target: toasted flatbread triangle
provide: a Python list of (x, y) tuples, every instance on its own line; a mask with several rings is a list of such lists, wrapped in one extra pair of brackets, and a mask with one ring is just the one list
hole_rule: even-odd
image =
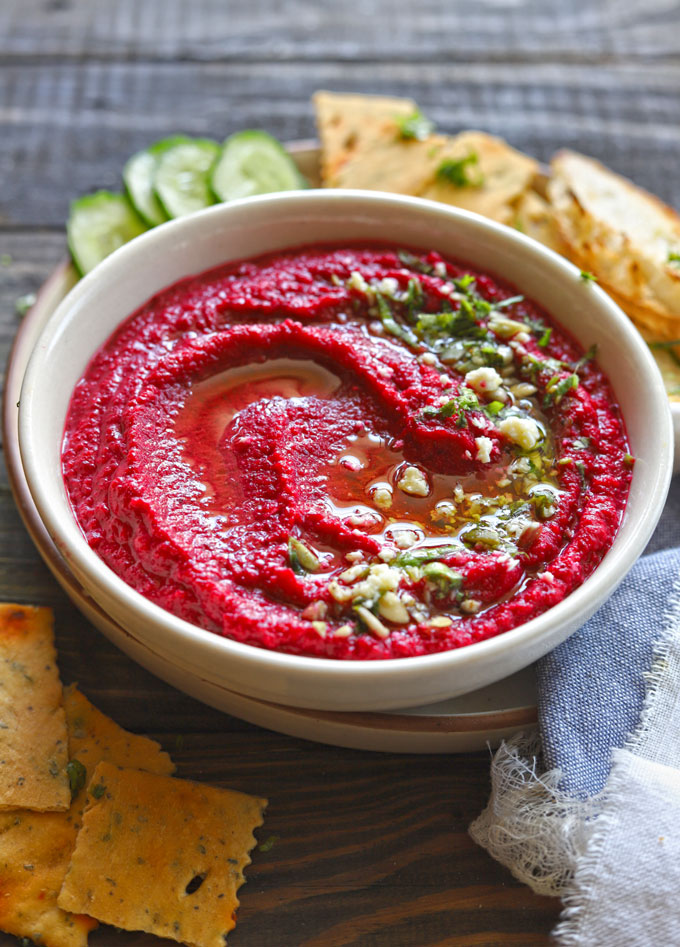
[(552, 176), (548, 186), (548, 192), (558, 230), (570, 257), (577, 254), (589, 270), (631, 304), (668, 318), (680, 318), (680, 267), (673, 260), (673, 256), (680, 253), (680, 218), (676, 212), (652, 195), (592, 159), (570, 151), (562, 151), (555, 156), (551, 164)]
[(343, 187), (362, 188), (416, 195), (431, 173), (431, 164), (427, 157), (442, 148), (445, 140), (442, 136), (430, 135), (426, 141), (405, 140), (401, 137), (398, 119), (409, 116), (418, 110), (414, 100), (379, 96), (347, 95), (321, 91), (313, 96), (321, 145), (322, 182), (325, 187)]
[(2, 603), (0, 607), (0, 809), (21, 807), (42, 811), (67, 810), (70, 804), (70, 790), (66, 769), (68, 754), (66, 722), (62, 702), (62, 688), (57, 667), (53, 636), (53, 620), (51, 609)]
[(41, 943), (48, 947), (86, 947), (88, 934), (98, 923), (90, 917), (62, 910), (57, 904), (57, 898), (66, 873), (75, 844), (76, 836), (88, 795), (86, 787), (99, 761), (105, 759), (117, 764), (144, 768), (162, 774), (170, 774), (175, 769), (168, 755), (153, 740), (126, 732), (99, 711), (73, 687), (65, 690), (64, 703), (68, 727), (70, 757), (85, 766), (84, 783), (65, 812), (37, 812), (22, 810), (0, 814), (0, 930)]
[[(529, 186), (539, 169), (538, 163), (532, 158), (514, 149), (503, 140), (480, 131), (464, 131), (449, 139), (430, 164), (431, 176), (425, 187), (419, 192), (419, 196), (463, 208), (504, 223), (511, 223), (513, 215), (512, 205)], [(470, 158), (474, 159), (466, 171), (471, 183), (464, 186), (457, 186), (436, 174), (443, 161), (461, 161)]]
[(87, 912), (98, 919), (128, 930), (141, 930), (201, 947), (225, 947), (227, 934), (234, 927), (238, 888), (244, 882), (243, 870), (250, 862), (249, 853), (255, 844), (253, 830), (261, 824), (267, 801), (238, 792), (118, 767), (102, 761), (93, 774), (93, 787), (58, 903), (67, 910)]

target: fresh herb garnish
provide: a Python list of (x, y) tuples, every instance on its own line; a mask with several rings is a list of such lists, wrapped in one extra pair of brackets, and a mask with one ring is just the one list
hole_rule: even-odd
[(632, 468), (635, 462), (635, 458), (629, 453), (625, 453), (623, 460), (625, 465)]
[(516, 295), (499, 301), (492, 304), (494, 310), (501, 310), (509, 307), (516, 304), (523, 302), (525, 297), (522, 295)]
[(380, 293), (376, 293), (376, 302), (381, 322), (386, 332), (396, 337), (401, 339), (407, 344), (413, 347), (419, 347), (419, 339), (410, 328), (397, 321), (391, 309), (384, 296)]
[(423, 416), (428, 417), (438, 417), (444, 419), (457, 415), (457, 427), (461, 428), (467, 426), (467, 420), (465, 416), (466, 411), (479, 408), (479, 401), (477, 395), (470, 389), (466, 387), (462, 387), (458, 395), (451, 398), (439, 407), (429, 406), (425, 407), (422, 412)]
[(425, 275), (431, 275), (434, 270), (433, 265), (422, 260), (409, 251), (404, 250), (400, 250), (396, 253), (403, 266)]
[(489, 549), (495, 549), (500, 545), (501, 539), (499, 533), (494, 528), (480, 524), (476, 524), (459, 535), (463, 543), (470, 548), (477, 545), (481, 545)]
[(669, 251), (667, 261), (669, 263), (680, 265), (680, 252)]
[(573, 366), (575, 372), (579, 371), (588, 363), (596, 357), (598, 349), (597, 344), (592, 344), (584, 354)]
[(86, 768), (78, 759), (71, 759), (65, 768), (68, 776), (72, 800), (85, 785), (87, 773)]
[(537, 346), (541, 348), (546, 348), (550, 340), (552, 333), (552, 328), (547, 327), (537, 341)]
[(436, 125), (418, 110), (416, 110), (410, 114), (405, 116), (399, 116), (396, 120), (398, 127), (400, 137), (405, 140), (415, 140), (424, 141), (433, 131)]
[(587, 271), (581, 270), (580, 273), (580, 279), (584, 282), (597, 282), (597, 277), (592, 273)]
[(558, 405), (566, 394), (577, 387), (579, 383), (579, 376), (575, 373), (565, 377), (553, 376), (547, 384), (544, 402), (545, 406), (553, 405)]
[(435, 585), (440, 595), (448, 594), (452, 590), (460, 591), (463, 581), (462, 575), (443, 563), (438, 561), (433, 561), (424, 565), (423, 570), (423, 574), (426, 580)]
[(405, 551), (401, 553), (392, 561), (391, 565), (399, 567), (414, 566), (419, 566), (432, 561), (441, 559), (451, 554), (456, 551), (456, 547), (451, 545), (446, 546), (436, 546), (426, 547), (419, 549)]
[(459, 159), (452, 158), (444, 159), (437, 168), (436, 175), (437, 179), (442, 180), (457, 187), (480, 187), (484, 182), (484, 177), (477, 167), (477, 174), (470, 175), (470, 168), (478, 166), (478, 156), (474, 151)]

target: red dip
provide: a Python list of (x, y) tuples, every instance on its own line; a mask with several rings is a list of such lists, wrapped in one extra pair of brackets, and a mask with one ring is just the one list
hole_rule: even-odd
[(63, 444), (63, 473), (74, 512), (91, 547), (124, 580), (159, 606), (206, 629), (255, 646), (298, 654), (344, 659), (378, 659), (420, 655), (459, 647), (497, 635), (545, 612), (581, 584), (600, 562), (617, 532), (628, 493), (632, 466), (624, 426), (607, 380), (593, 360), (537, 306), (500, 281), (437, 255), (388, 249), (307, 249), (223, 266), (175, 284), (140, 307), (96, 355), (73, 393)]

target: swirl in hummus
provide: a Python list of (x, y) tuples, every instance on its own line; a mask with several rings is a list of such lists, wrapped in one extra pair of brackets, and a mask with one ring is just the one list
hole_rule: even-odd
[(63, 443), (63, 474), (75, 515), (90, 545), (111, 569), (146, 597), (183, 619), (241, 642), (292, 653), (342, 659), (396, 658), (452, 649), (499, 634), (544, 612), (579, 586), (596, 567), (616, 535), (627, 497), (632, 465), (624, 425), (607, 380), (594, 361), (535, 304), (495, 278), (432, 253), (380, 248), (307, 248), (223, 266), (164, 289), (133, 314), (95, 356), (72, 396)]

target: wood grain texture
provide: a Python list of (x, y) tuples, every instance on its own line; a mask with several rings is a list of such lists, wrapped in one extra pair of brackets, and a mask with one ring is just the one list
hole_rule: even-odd
[[(680, 206), (680, 56), (680, 6), (667, 0), (576, 0), (567, 4), (552, 0), (424, 0), (415, 7), (396, 0), (283, 0), (191, 0), (4, 0), (0, 5), (0, 226), (0, 267), (0, 364), (4, 365), (17, 322), (13, 300), (37, 288), (64, 254), (63, 224), (71, 198), (99, 187), (118, 187), (121, 164), (131, 152), (177, 130), (220, 138), (243, 127), (263, 127), (285, 140), (313, 136), (310, 95), (317, 88), (413, 96), (444, 131), (472, 125), (500, 135), (544, 161), (562, 145), (592, 154)], [(383, 755), (325, 747), (271, 733), (204, 707), (154, 678), (117, 651), (74, 610), (39, 559), (18, 518), (3, 468), (0, 472), (0, 598), (54, 606), (62, 679), (77, 680), (94, 703), (128, 729), (155, 735), (178, 762), (180, 775), (268, 796), (272, 800), (260, 838), (278, 837), (270, 851), (255, 851), (230, 947), (481, 947), (546, 945), (560, 905), (535, 896), (472, 843), (466, 831), (488, 793), (488, 754), (454, 757)], [(158, 944), (152, 937), (101, 929), (90, 938), (94, 947)]]

